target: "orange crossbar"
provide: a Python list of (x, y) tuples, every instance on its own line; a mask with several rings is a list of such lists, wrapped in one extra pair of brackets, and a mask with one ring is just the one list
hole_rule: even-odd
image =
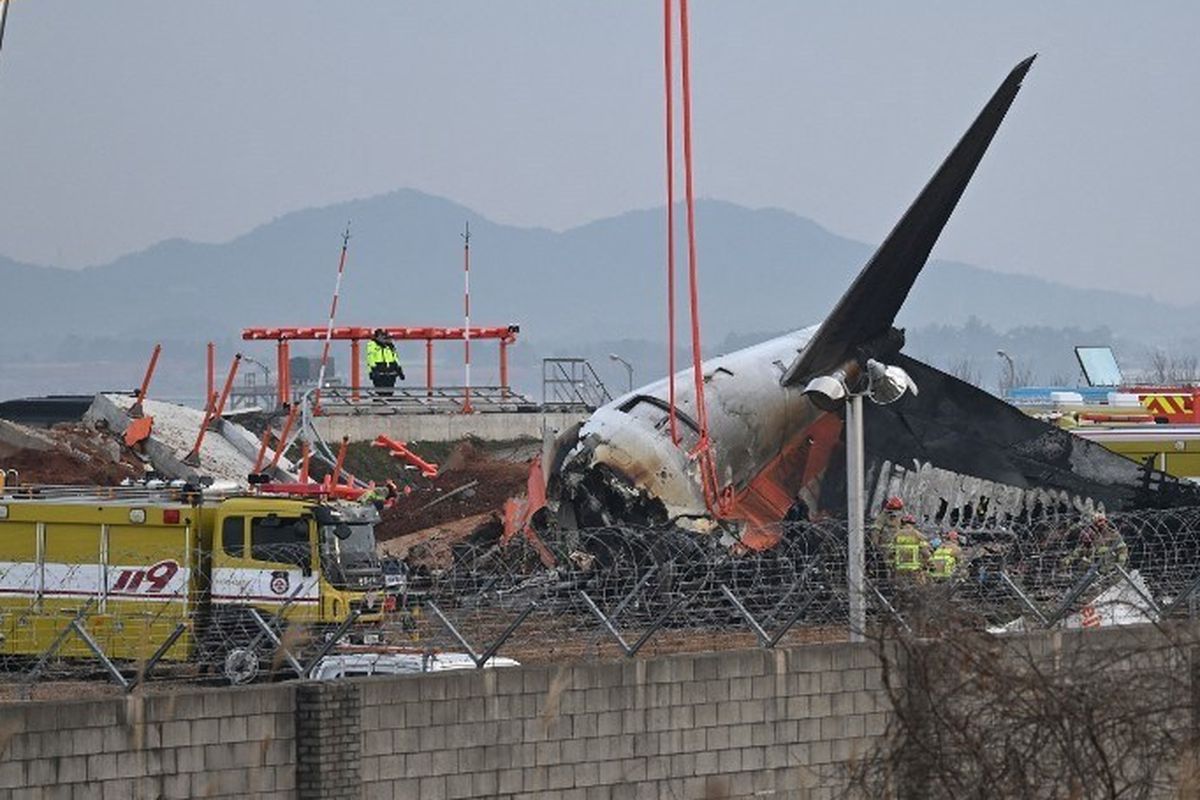
[[(245, 328), (242, 332), (242, 340), (273, 340), (277, 341), (322, 340), (326, 337), (326, 327), (312, 326), (308, 327), (267, 327)], [(462, 340), (466, 338), (466, 329), (462, 327), (422, 327), (395, 326), (382, 328), (395, 340)], [(500, 340), (510, 344), (515, 342), (520, 329), (519, 325), (479, 327), (472, 326), (469, 330), (469, 339), (489, 339)], [(331, 338), (339, 340), (361, 340), (370, 339), (375, 328), (362, 326), (342, 326), (333, 328)]]

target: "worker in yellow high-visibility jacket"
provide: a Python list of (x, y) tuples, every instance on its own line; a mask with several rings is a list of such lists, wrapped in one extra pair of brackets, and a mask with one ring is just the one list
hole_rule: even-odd
[(379, 396), (390, 396), (397, 379), (404, 380), (405, 376), (396, 354), (394, 342), (384, 330), (376, 329), (366, 346), (366, 364), (370, 378)]
[(930, 552), (929, 542), (917, 527), (915, 517), (905, 514), (893, 537), (891, 546), (893, 567), (898, 576), (909, 578), (918, 583), (923, 583), (928, 567)]
[(931, 576), (938, 580), (946, 580), (954, 577), (962, 558), (962, 554), (957, 531), (951, 530), (942, 538), (935, 541), (934, 548), (929, 560)]

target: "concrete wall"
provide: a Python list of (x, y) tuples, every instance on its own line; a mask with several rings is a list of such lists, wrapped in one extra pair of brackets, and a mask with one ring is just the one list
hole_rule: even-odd
[(862, 754), (885, 728), (887, 704), (873, 654), (864, 646), (832, 645), (781, 651), (749, 651), (672, 657), (607, 664), (516, 669), (363, 682), (362, 780), (369, 800), (401, 800), (405, 798), (559, 798), (563, 799), (658, 798), (833, 797), (844, 784), (845, 764), (857, 754)]
[[(214, 688), (100, 700), (0, 704), (0, 798), (321, 798), (384, 800), (463, 798), (614, 800), (626, 798), (833, 798), (845, 787), (848, 765), (878, 742), (892, 712), (871, 645), (832, 644), (775, 651), (735, 651), (605, 663), (503, 669), (324, 683), (278, 683), (238, 689)], [(1106, 668), (1129, 669), (1131, 662), (1113, 654), (1161, 658), (1162, 637), (1154, 628), (1038, 633), (1029, 638), (1030, 652), (1057, 662), (1061, 656), (1097, 657)]]
[(384, 798), (520, 798), (749, 797), (828, 797), (842, 782), (844, 763), (869, 745), (885, 724), (886, 703), (869, 647), (833, 645), (772, 652), (755, 650), (574, 666), (517, 668), (317, 684), (283, 683), (235, 689), (218, 688), (82, 702), (48, 702), (0, 705), (0, 797), (58, 798)]
[(89, 701), (66, 701), (0, 705), (0, 797), (76, 800), (104, 800), (142, 798), (296, 798), (295, 684), (278, 684), (244, 689), (201, 690)]
[(497, 441), (525, 438), (541, 439), (544, 427), (554, 431), (561, 431), (586, 418), (587, 414), (560, 412), (534, 413), (513, 413), (444, 414), (389, 414), (333, 415), (316, 418), (316, 426), (322, 437), (332, 444), (347, 435), (351, 441), (369, 441), (381, 434), (403, 441), (454, 441), (470, 436)]

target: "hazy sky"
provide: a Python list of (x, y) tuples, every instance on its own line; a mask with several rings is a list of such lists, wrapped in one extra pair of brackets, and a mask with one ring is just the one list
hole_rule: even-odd
[[(99, 263), (167, 237), (223, 241), (287, 211), (408, 187), (450, 197), (502, 222), (560, 228), (663, 201), (661, 4), (658, 0), (437, 2), (290, 0), (12, 0), (8, 32), (0, 58), (0, 253), (22, 260), (69, 266)], [(1013, 64), (1032, 52), (1042, 54), (936, 253), (1003, 270), (1037, 273), (1075, 284), (1117, 287), (1170, 300), (1200, 301), (1194, 254), (1200, 246), (1200, 157), (1200, 4), (1193, 2), (982, 2), (826, 3), (693, 1), (697, 192), (752, 206), (778, 206), (813, 218), (837, 233), (879, 241)]]

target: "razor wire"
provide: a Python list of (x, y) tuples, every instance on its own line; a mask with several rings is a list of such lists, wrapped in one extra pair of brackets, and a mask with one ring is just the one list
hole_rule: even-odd
[[(610, 527), (542, 536), (556, 563), (547, 568), (538, 551), (519, 537), (506, 544), (484, 531), (434, 553), (411, 552), (398, 579), (385, 588), (381, 576), (355, 579), (314, 558), (308, 545), (219, 554), (197, 552), (191, 564), (166, 566), (149, 554), (121, 553), (122, 568), (99, 564), (9, 563), (0, 566), (0, 680), (18, 688), (58, 680), (86, 680), (128, 691), (146, 682), (222, 683), (321, 676), (330, 660), (382, 656), (409, 665), (392, 671), (423, 671), (435, 663), (470, 668), (503, 663), (548, 663), (840, 640), (847, 638), (847, 526), (843, 519), (760, 527), (758, 537), (778, 542), (760, 553), (748, 549), (727, 531), (695, 532), (675, 527)], [(1200, 612), (1200, 508), (1115, 513), (1059, 515), (990, 527), (977, 526), (959, 537), (962, 552), (952, 577), (938, 580), (929, 569), (904, 574), (868, 523), (867, 564), (868, 627), (896, 623), (920, 630), (932, 615), (966, 614), (981, 627), (997, 631), (1162, 621)], [(207, 566), (232, 555), (248, 567), (232, 576)], [(919, 529), (929, 541), (948, 538), (948, 529)], [(378, 576), (379, 558), (371, 555), (366, 573)], [(247, 568), (268, 561), (269, 569)]]
[[(843, 519), (817, 522), (786, 523), (758, 533), (773, 534), (779, 543), (763, 552), (750, 552), (719, 532), (702, 535), (674, 528), (615, 527), (577, 532), (547, 544), (559, 555), (557, 567), (544, 569), (531, 548), (485, 541), (458, 545), (447, 568), (409, 577), (438, 611), (420, 621), (420, 636), (447, 646), (487, 647), (503, 637), (497, 652), (540, 662), (570, 657), (599, 657), (760, 645), (766, 647), (847, 637), (847, 525)], [(1037, 518), (988, 526), (978, 524), (960, 536), (961, 553), (952, 576), (938, 578), (927, 563), (911, 574), (895, 569), (894, 554), (868, 529), (866, 566), (869, 624), (923, 624), (928, 615), (966, 615), (993, 631), (1153, 622), (1200, 611), (1200, 509), (1185, 508), (1109, 514), (1053, 512)], [(948, 538), (949, 527), (919, 529), (928, 542)]]

